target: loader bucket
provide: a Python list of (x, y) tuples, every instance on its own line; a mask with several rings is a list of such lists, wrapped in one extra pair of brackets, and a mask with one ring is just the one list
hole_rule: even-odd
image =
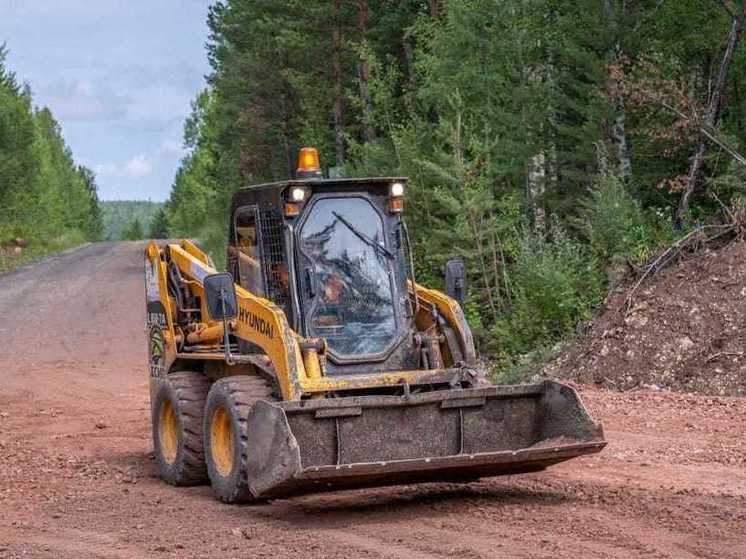
[(542, 470), (549, 466), (581, 455), (599, 452), (606, 445), (601, 425), (592, 421), (575, 391), (570, 387), (554, 381), (545, 381), (539, 384), (442, 391), (406, 396), (367, 396), (277, 403), (257, 402), (249, 414), (247, 432), (251, 447), (247, 458), (249, 486), (255, 496), (261, 498), (320, 491), (429, 481), (467, 481), (484, 477)]

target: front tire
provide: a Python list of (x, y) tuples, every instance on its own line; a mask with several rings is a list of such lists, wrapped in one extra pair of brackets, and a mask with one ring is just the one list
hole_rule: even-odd
[(256, 376), (234, 376), (221, 379), (214, 383), (208, 394), (204, 418), (204, 445), (207, 470), (216, 498), (225, 503), (243, 503), (255, 501), (248, 485), (246, 457), (251, 448), (247, 435), (247, 420), (250, 409), (257, 400), (272, 400), (272, 391), (267, 382)]
[(177, 372), (167, 376), (158, 390), (152, 412), (152, 419), (155, 459), (161, 478), (174, 486), (186, 486), (203, 484), (207, 479), (203, 447), (204, 409), (210, 382), (203, 374), (196, 372)]

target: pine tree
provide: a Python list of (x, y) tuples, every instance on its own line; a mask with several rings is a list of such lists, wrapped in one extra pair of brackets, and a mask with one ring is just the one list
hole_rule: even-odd
[(164, 239), (168, 238), (168, 220), (166, 212), (164, 208), (161, 208), (155, 215), (151, 221), (149, 227), (149, 232), (148, 236), (152, 239)]
[(13, 74), (5, 69), (4, 63), (6, 52), (4, 45), (0, 50), (0, 240), (4, 237), (24, 234), (33, 221), (29, 211), (35, 201), (29, 195), (29, 186), (34, 183), (37, 164), (33, 150), (34, 134), (34, 123), (31, 111), (31, 101), (29, 96), (24, 94), (19, 87)]
[(123, 233), (123, 240), (127, 240), (131, 241), (140, 240), (144, 238), (144, 233), (142, 225), (139, 218), (135, 218), (125, 230)]
[[(231, 194), (242, 185), (292, 176), (298, 146), (314, 145), (320, 149), (323, 166), (348, 175), (409, 175), (406, 216), (416, 241), (415, 266), (421, 282), (438, 285), (444, 261), (458, 253), (466, 260), (474, 289), (466, 307), (470, 321), (485, 336), (483, 347), (497, 347), (488, 338), (506, 336), (509, 354), (558, 337), (586, 314), (600, 292), (598, 280), (611, 262), (648, 255), (664, 237), (661, 216), (671, 215), (697, 136), (697, 120), (708, 101), (710, 71), (722, 57), (721, 43), (729, 28), (728, 3), (681, 0), (676, 2), (605, 0), (360, 0), (351, 2), (312, 0), (222, 0), (211, 7), (209, 57), (212, 68), (207, 90), (198, 97), (184, 131), (188, 152), (175, 178), (166, 212), (170, 235), (200, 237), (220, 257)], [(720, 130), (736, 147), (746, 132), (746, 104), (740, 101), (746, 87), (746, 52), (738, 49), (725, 85)], [(714, 152), (703, 160), (707, 188), (718, 189), (719, 200), (728, 203), (741, 176), (728, 168), (727, 159)], [(713, 198), (698, 197), (693, 212), (708, 215), (719, 209)], [(519, 342), (521, 329), (531, 333), (528, 343)], [(628, 211), (617, 210), (621, 199)]]

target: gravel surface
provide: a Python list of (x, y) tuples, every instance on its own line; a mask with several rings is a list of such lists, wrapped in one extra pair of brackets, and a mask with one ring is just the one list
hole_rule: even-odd
[(736, 397), (706, 396), (647, 390), (620, 392), (577, 386), (595, 418), (603, 420), (609, 444), (602, 454), (566, 462), (543, 473), (490, 479), (468, 485), (440, 484), (386, 488), (307, 496), (252, 506), (228, 506), (213, 500), (209, 487), (173, 488), (157, 480), (150, 438), (142, 275), (142, 243), (96, 244), (0, 278), (0, 557), (103, 558), (173, 557), (317, 557), (321, 558), (374, 557), (422, 558), (427, 557), (694, 557), (743, 558), (746, 551), (746, 400)]

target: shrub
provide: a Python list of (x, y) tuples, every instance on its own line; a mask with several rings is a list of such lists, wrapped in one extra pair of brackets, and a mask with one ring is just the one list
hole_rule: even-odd
[(614, 175), (608, 174), (601, 177), (589, 197), (582, 202), (582, 216), (579, 223), (581, 231), (588, 241), (594, 256), (603, 268), (609, 273), (619, 264), (628, 260), (635, 263), (644, 261), (663, 244), (672, 241), (674, 235), (664, 212), (657, 212), (653, 210), (644, 211), (637, 200), (629, 193), (623, 183)]
[(526, 230), (520, 241), (512, 271), (512, 283), (514, 287), (512, 308), (499, 319), (491, 330), (493, 347), (501, 362), (511, 362), (515, 356), (526, 353), (535, 348), (560, 339), (573, 332), (578, 322), (589, 319), (593, 308), (600, 300), (604, 283), (593, 258), (580, 244), (568, 236), (556, 225), (552, 231), (551, 238)]
[(587, 199), (582, 204), (583, 208), (582, 229), (589, 241), (594, 254), (604, 263), (611, 262), (616, 256), (624, 256), (634, 253), (636, 245), (640, 234), (639, 230), (643, 223), (642, 212), (638, 203), (627, 191), (619, 179), (613, 175), (608, 174), (602, 177)]

